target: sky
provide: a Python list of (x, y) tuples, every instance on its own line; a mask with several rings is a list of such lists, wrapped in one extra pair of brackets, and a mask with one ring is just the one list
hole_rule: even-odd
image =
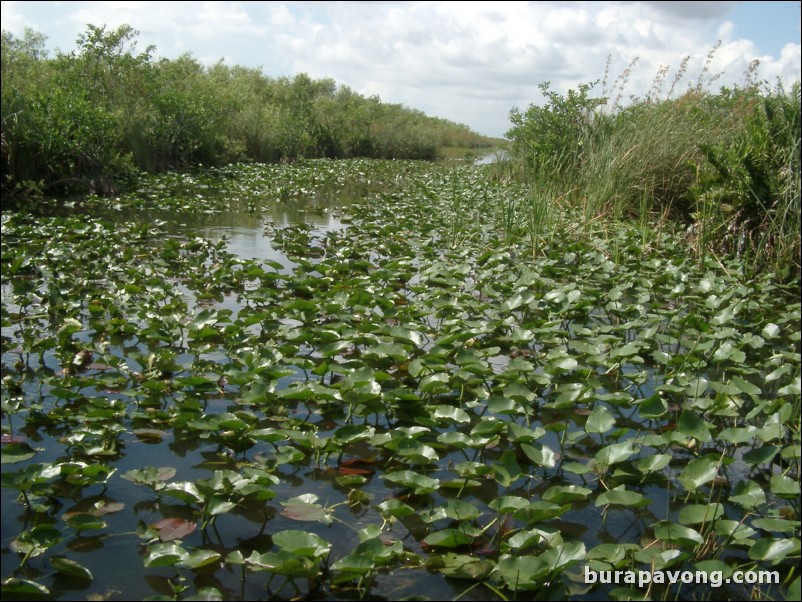
[[(562, 93), (583, 83), (600, 81), (592, 91), (618, 99), (621, 88), (615, 86), (635, 60), (621, 95), (622, 102), (654, 92), (664, 99), (678, 74), (683, 77), (673, 86), (672, 97), (700, 83), (714, 91), (723, 86), (744, 85), (749, 64), (760, 61), (754, 80), (789, 85), (800, 80), (800, 2), (671, 1), (537, 2), (476, 1), (458, 2), (224, 2), (116, 1), (85, 2), (1, 1), (2, 29), (19, 36), (27, 26), (46, 35), (49, 50), (71, 52), (87, 24), (112, 28), (127, 23), (139, 31), (138, 50), (155, 44), (157, 56), (175, 58), (187, 52), (203, 64), (224, 63), (262, 69), (267, 76), (276, 77), (305, 73), (314, 78), (331, 78), (363, 95), (378, 95), (384, 102), (399, 103), (432, 115), (465, 124), (480, 134), (501, 137), (510, 129), (509, 114), (513, 106), (523, 110), (544, 100), (538, 85), (548, 81), (552, 90)], [(654, 86), (660, 72), (667, 68), (662, 86)]]

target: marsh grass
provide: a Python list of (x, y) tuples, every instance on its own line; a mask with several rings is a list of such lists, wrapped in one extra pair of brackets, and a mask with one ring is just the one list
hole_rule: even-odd
[(688, 229), (688, 243), (703, 264), (708, 255), (738, 257), (752, 273), (768, 267), (784, 279), (800, 276), (799, 216), (800, 212), (800, 90), (798, 82), (789, 90), (756, 82), (757, 63), (746, 72), (744, 87), (710, 91), (719, 74), (709, 73), (716, 47), (712, 49), (699, 76), (678, 94), (686, 79), (687, 59), (683, 60), (669, 84), (670, 68), (661, 67), (647, 96), (621, 106), (635, 61), (607, 88), (607, 73), (599, 97), (593, 94), (596, 84), (585, 84), (563, 96), (542, 85), (546, 106), (531, 105), (527, 112), (511, 111), (511, 154), (518, 167), (500, 166), (502, 172), (540, 190), (552, 188), (564, 191), (560, 197), (585, 234), (597, 233), (601, 222), (612, 232), (621, 221), (642, 225), (644, 242), (654, 224), (667, 219)]

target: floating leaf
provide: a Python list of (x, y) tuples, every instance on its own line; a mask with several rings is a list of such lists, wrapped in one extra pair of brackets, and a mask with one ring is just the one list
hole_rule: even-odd
[(435, 547), (454, 548), (469, 544), (473, 540), (460, 529), (444, 529), (430, 534), (421, 542), (428, 546)]
[(687, 490), (692, 491), (713, 480), (717, 475), (719, 466), (718, 461), (710, 458), (701, 458), (690, 461), (679, 477), (679, 480)]
[(411, 471), (405, 470), (403, 471), (397, 471), (383, 474), (382, 478), (390, 482), (404, 486), (414, 490), (415, 493), (420, 495), (424, 494), (431, 493), (437, 490), (440, 484), (439, 480)]
[(690, 528), (668, 521), (661, 521), (654, 526), (655, 536), (658, 539), (669, 543), (687, 547), (703, 543), (704, 539), (698, 532)]
[(790, 555), (797, 556), (800, 552), (800, 540), (796, 538), (779, 539), (771, 538), (762, 538), (749, 548), (749, 559), (776, 564), (782, 561)]
[(316, 558), (328, 555), (331, 545), (316, 534), (298, 530), (287, 530), (278, 532), (273, 535), (273, 543), (281, 549), (303, 557)]
[(710, 523), (721, 517), (724, 513), (724, 508), (722, 504), (718, 503), (712, 503), (708, 504), (693, 504), (682, 507), (679, 514), (679, 518), (680, 522), (687, 525), (704, 524)]
[(50, 561), (55, 570), (60, 574), (75, 578), (91, 581), (93, 577), (91, 572), (87, 568), (72, 560), (62, 556), (51, 557)]
[(585, 427), (586, 431), (590, 433), (605, 433), (612, 429), (615, 424), (616, 420), (615, 416), (605, 407), (601, 405), (597, 405), (593, 410), (586, 422)]
[(553, 486), (546, 490), (542, 495), (543, 500), (558, 505), (587, 498), (593, 492), (589, 489), (575, 485), (567, 486)]
[(626, 490), (624, 484), (610, 490), (603, 492), (597, 496), (594, 502), (596, 506), (609, 505), (619, 505), (627, 507), (641, 507), (649, 505), (649, 500), (642, 494), (632, 491)]
[(164, 542), (183, 538), (192, 533), (196, 530), (197, 525), (194, 521), (190, 521), (177, 517), (172, 518), (164, 518), (151, 526), (158, 532), (160, 540)]

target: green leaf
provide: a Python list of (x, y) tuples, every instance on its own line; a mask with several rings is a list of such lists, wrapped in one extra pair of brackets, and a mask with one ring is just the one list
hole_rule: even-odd
[(639, 414), (644, 418), (651, 419), (656, 419), (666, 414), (668, 409), (668, 405), (660, 393), (654, 393), (653, 395), (640, 401), (637, 405)]
[(2, 595), (4, 600), (15, 600), (29, 598), (45, 598), (50, 597), (50, 591), (47, 587), (32, 581), (11, 577), (13, 578), (7, 578), (2, 581)]
[(311, 558), (325, 557), (329, 552), (332, 545), (314, 533), (298, 530), (286, 530), (275, 533), (272, 538), (274, 544), (280, 548), (296, 555)]
[(462, 579), (476, 581), (483, 581), (492, 573), (495, 568), (495, 563), (470, 556), (451, 553), (446, 553), (440, 557), (444, 564), (436, 569), (447, 578), (456, 579)]
[(604, 406), (600, 405), (596, 405), (596, 406), (588, 417), (585, 426), (586, 431), (590, 433), (605, 433), (611, 429), (612, 429), (615, 424), (616, 420), (615, 416)]
[(654, 454), (654, 455), (642, 457), (635, 461), (634, 465), (637, 470), (643, 473), (647, 473), (659, 471), (666, 467), (670, 462), (671, 458), (671, 454)]
[(388, 481), (414, 490), (415, 493), (421, 495), (434, 492), (439, 488), (440, 482), (439, 480), (408, 470), (398, 471), (383, 474), (382, 478)]
[(702, 524), (708, 524), (724, 515), (724, 508), (722, 504), (718, 503), (712, 503), (710, 504), (693, 504), (682, 507), (679, 514), (679, 518), (680, 522), (687, 525)]
[(0, 463), (5, 464), (12, 464), (22, 462), (31, 458), (36, 454), (36, 450), (30, 446), (27, 442), (16, 442), (12, 443), (4, 443), (0, 449)]
[(550, 568), (542, 561), (538, 557), (530, 556), (516, 557), (506, 556), (502, 556), (498, 563), (498, 572), (508, 588), (514, 591), (521, 590), (534, 589), (540, 586), (540, 581), (544, 576), (548, 574)]
[(50, 559), (51, 564), (58, 573), (71, 577), (91, 581), (93, 577), (91, 572), (87, 568), (72, 560), (62, 556), (57, 556)]
[(545, 491), (542, 495), (542, 500), (558, 505), (587, 498), (593, 492), (589, 489), (575, 485), (567, 486), (554, 486)]
[(194, 550), (178, 563), (178, 566), (186, 567), (192, 570), (217, 563), (221, 557), (220, 553), (209, 550)]
[(757, 506), (764, 504), (766, 501), (765, 493), (762, 487), (753, 481), (749, 480), (739, 482), (736, 486), (734, 491), (735, 495), (730, 496), (729, 501), (737, 504), (745, 509), (750, 510)]
[(800, 551), (800, 540), (796, 538), (779, 539), (771, 538), (761, 538), (750, 547), (748, 555), (750, 559), (763, 562), (769, 562), (772, 564), (776, 564), (782, 561), (790, 555), (795, 556), (799, 555)]
[(627, 507), (641, 507), (649, 505), (649, 500), (642, 494), (632, 491), (626, 490), (624, 484), (610, 490), (603, 492), (597, 496), (594, 502), (596, 506), (609, 505), (619, 505)]
[(800, 495), (800, 482), (797, 480), (784, 475), (776, 474), (771, 477), (770, 484), (771, 492), (778, 496), (789, 499), (799, 499)]
[(668, 521), (661, 521), (654, 526), (655, 536), (659, 540), (685, 547), (692, 547), (704, 542), (704, 538), (696, 531), (690, 528)]
[[(779, 453), (780, 449), (779, 447), (771, 446), (761, 446), (744, 453), (742, 459), (748, 465), (753, 466), (768, 463)], [(798, 488), (796, 493), (799, 493)]]
[(151, 568), (167, 566), (172, 566), (184, 560), (189, 556), (188, 552), (179, 545), (174, 543), (158, 543), (150, 546), (144, 559), (144, 563), (146, 567)]
[(445, 529), (429, 534), (423, 541), (424, 544), (433, 547), (437, 547), (454, 548), (470, 544), (472, 538), (467, 535), (460, 529)]
[(678, 420), (677, 427), (677, 431), (685, 435), (693, 437), (701, 442), (708, 442), (712, 440), (708, 424), (697, 414), (691, 410), (687, 410), (682, 412)]
[(679, 477), (679, 481), (687, 490), (692, 491), (713, 480), (716, 476), (718, 472), (718, 461), (710, 458), (699, 458), (689, 462)]

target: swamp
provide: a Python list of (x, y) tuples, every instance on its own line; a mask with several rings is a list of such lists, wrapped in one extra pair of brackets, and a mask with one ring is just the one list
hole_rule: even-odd
[[(307, 77), (270, 79), (257, 70), (135, 53), (133, 29), (89, 27), (76, 52), (48, 57), (41, 34), (3, 35), (1, 267), (2, 598), (6, 600), (669, 600), (800, 599), (800, 90), (750, 85), (712, 92), (700, 86), (674, 98), (660, 90), (668, 68), (647, 97), (625, 107), (607, 103), (617, 92), (583, 85), (563, 96), (542, 84), (545, 102), (511, 112), (507, 141), (489, 140), (461, 126)], [(466, 160), (502, 146), (491, 160)]]
[(653, 585), (650, 597), (749, 597), (752, 587), (771, 597), (794, 596), (799, 587), (799, 292), (765, 274), (744, 279), (739, 266), (689, 258), (668, 230), (651, 242), (634, 228), (613, 238), (551, 239), (505, 244), (505, 235), (529, 201), (525, 187), (487, 178), (485, 166), (370, 160), (310, 160), (288, 165), (243, 165), (146, 177), (135, 191), (109, 202), (92, 197), (53, 217), (2, 214), (3, 307), (3, 596), (57, 599), (425, 599), (458, 599), (632, 598), (637, 587), (585, 585), (583, 570), (692, 570), (729, 577), (737, 570), (777, 571), (774, 585)]

